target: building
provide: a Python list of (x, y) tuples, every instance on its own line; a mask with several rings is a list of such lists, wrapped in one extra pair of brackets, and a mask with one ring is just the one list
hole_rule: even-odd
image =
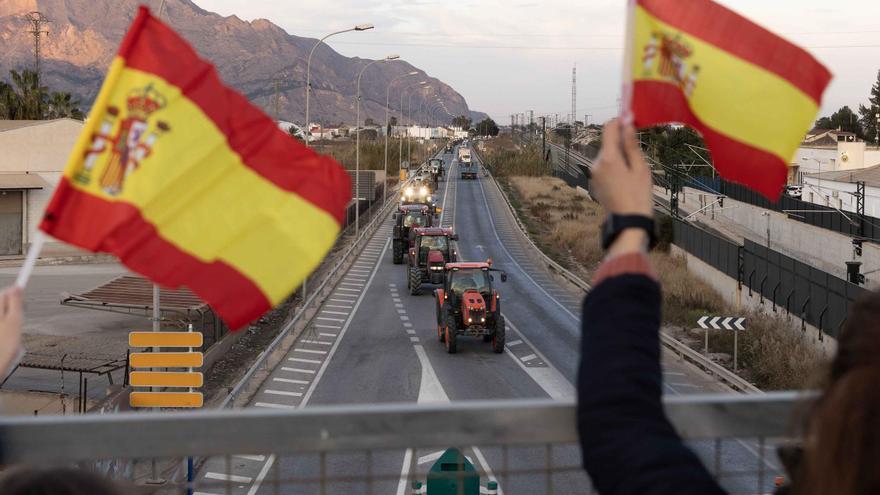
[[(0, 121), (0, 210), (0, 255), (22, 255), (31, 241), (47, 204), (61, 176), (69, 155), (83, 127), (83, 122), (71, 119), (59, 119), (43, 121), (11, 120)], [(61, 243), (47, 241), (44, 253), (62, 252), (66, 249)]]
[(880, 164), (880, 149), (873, 147), (868, 147), (866, 143), (857, 139), (853, 133), (843, 131), (820, 129), (813, 129), (807, 134), (792, 163), (789, 181), (793, 183), (803, 184), (805, 175), (867, 168)]
[(849, 170), (842, 170), (804, 175), (804, 185), (801, 199), (812, 203), (834, 207), (843, 211), (857, 212), (856, 199), (857, 184), (863, 181), (865, 185), (865, 214), (874, 217), (880, 217), (880, 164), (871, 167)]

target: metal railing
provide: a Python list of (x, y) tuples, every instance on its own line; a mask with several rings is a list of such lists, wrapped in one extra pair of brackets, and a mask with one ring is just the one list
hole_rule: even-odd
[[(85, 466), (99, 461), (128, 460), (145, 464), (156, 458), (166, 463), (195, 456), (225, 457), (229, 472), (198, 476), (191, 481), (167, 481), (160, 493), (255, 493), (257, 477), (234, 474), (235, 466), (248, 460), (261, 461), (261, 482), (266, 492), (289, 493), (293, 488), (309, 493), (400, 493), (399, 488), (427, 481), (429, 467), (444, 449), (457, 446), (476, 466), (476, 474), (484, 484), (490, 480), (500, 483), (504, 493), (591, 493), (580, 463), (575, 403), (544, 400), (505, 400), (427, 404), (394, 404), (346, 406), (317, 406), (289, 411), (250, 409), (172, 413), (125, 413), (113, 415), (52, 416), (0, 418), (0, 429), (5, 455), (3, 462), (54, 465), (77, 463)], [(780, 470), (770, 447), (789, 434), (788, 423), (797, 404), (807, 396), (786, 392), (757, 395), (733, 394), (665, 397), (664, 404), (670, 421), (731, 493), (766, 493)], [(126, 483), (146, 482), (136, 467), (125, 472)], [(463, 476), (467, 473), (453, 472), (444, 476)]]
[[(661, 343), (672, 351), (682, 360), (687, 361), (708, 373), (734, 390), (745, 393), (761, 393), (760, 389), (735, 373), (716, 363), (665, 332), (661, 332)], [(497, 188), (516, 224), (532, 249), (539, 257), (546, 266), (580, 289), (587, 293), (591, 290), (591, 285), (546, 255), (531, 238), (526, 227), (522, 222), (518, 214), (504, 191), (497, 182), (492, 174), (492, 184)]]

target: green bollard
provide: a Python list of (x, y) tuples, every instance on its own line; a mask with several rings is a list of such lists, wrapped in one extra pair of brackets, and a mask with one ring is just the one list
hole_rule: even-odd
[(471, 462), (456, 448), (451, 448), (446, 450), (431, 468), (427, 476), (427, 495), (480, 495), (479, 475)]
[(487, 485), (487, 488), (486, 495), (497, 495), (498, 493), (498, 483), (495, 481), (489, 481)]
[(425, 490), (421, 481), (413, 481), (412, 484), (412, 495), (425, 495)]

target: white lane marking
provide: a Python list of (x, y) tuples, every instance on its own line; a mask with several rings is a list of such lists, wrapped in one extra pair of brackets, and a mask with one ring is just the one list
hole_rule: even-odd
[(270, 469), (273, 464), (275, 459), (275, 455), (270, 455), (267, 459), (261, 470), (258, 474), (253, 484), (249, 490), (248, 489), (247, 495), (256, 495), (262, 483), (266, 477)]
[(411, 329), (407, 329), (406, 332), (411, 335), (415, 335), (416, 333), (415, 331)]
[(318, 317), (315, 319), (327, 321), (343, 322), (346, 320), (344, 319), (334, 318), (322, 317)]
[(217, 495), (210, 492), (206, 492), (197, 491), (193, 492), (193, 495)]
[(403, 325), (405, 328), (412, 328), (413, 325), (410, 323), (407, 322), (403, 323)]
[(521, 357), (520, 360), (524, 362), (526, 362), (534, 359), (537, 358), (536, 354), (529, 354), (529, 355)]
[(332, 342), (327, 341), (311, 340), (302, 340), (301, 343), (307, 344), (328, 345), (332, 345)]
[(303, 394), (299, 392), (292, 392), (276, 390), (265, 390), (264, 392), (265, 394), (276, 395), (286, 396), (293, 397), (301, 397)]
[(672, 386), (690, 388), (702, 388), (702, 386), (688, 383), (672, 382), (668, 383)]
[(686, 376), (685, 373), (678, 372), (664, 371), (663, 374), (665, 376)]
[(310, 374), (315, 374), (316, 372), (312, 370), (298, 368), (282, 367), (281, 370), (284, 371), (301, 373)]
[(292, 351), (296, 352), (300, 352), (312, 354), (326, 355), (328, 351), (318, 350), (313, 350), (307, 349), (297, 348)]
[(338, 329), (342, 328), (340, 327), (342, 326), (331, 325), (317, 324), (313, 327), (319, 328)]
[(420, 341), (418, 337), (410, 337), (411, 342), (416, 343), (418, 343)]
[(250, 477), (233, 475), (229, 474), (221, 473), (209, 472), (205, 474), (205, 478), (213, 479), (217, 480), (228, 481), (238, 483), (250, 483), (253, 479)]
[(275, 403), (257, 402), (253, 405), (256, 407), (266, 408), (281, 409), (295, 409), (298, 407), (294, 405), (279, 404)]
[(402, 308), (405, 306), (401, 303), (395, 303), (395, 307), (398, 308)]
[[(501, 248), (507, 255), (510, 261), (519, 268), (519, 271), (553, 302), (558, 306), (576, 322), (580, 324), (580, 319), (567, 308), (551, 295), (539, 284), (534, 280), (510, 253), (507, 249), (504, 242), (500, 238), (497, 231), (494, 220), (491, 215), (485, 215), (489, 220), (492, 227), (492, 231)], [(482, 185), (482, 181), (478, 182), (483, 198), (485, 207), (487, 212), (493, 211), (489, 207), (486, 193)]]
[(343, 309), (349, 309), (349, 310), (353, 307), (349, 305), (332, 305), (329, 304), (324, 306), (328, 308)]
[(341, 282), (340, 286), (341, 285), (344, 285), (354, 287), (362, 288), (364, 285), (363, 283), (355, 283), (345, 282)]
[(392, 300), (396, 303), (400, 303), (401, 301), (401, 299), (396, 297)]
[(282, 383), (289, 383), (294, 384), (307, 385), (310, 383), (309, 381), (292, 379), (282, 378), (278, 377), (274, 377), (273, 380)]
[(334, 338), (338, 335), (334, 333), (327, 333), (321, 332), (323, 333), (319, 333), (319, 336)]
[(349, 281), (360, 282), (366, 282), (366, 278), (357, 277), (355, 276), (347, 275), (344, 279), (345, 282), (351, 282)]
[(406, 310), (404, 309), (397, 309), (398, 314), (406, 314)]
[(354, 296), (336, 294), (334, 297), (329, 299), (331, 301), (341, 303), (353, 303), (357, 298)]
[(342, 291), (344, 291), (357, 293), (361, 293), (362, 291), (362, 289), (351, 289), (343, 287), (339, 287), (335, 290)]
[(417, 401), (418, 404), (433, 402), (449, 402), (449, 399), (430, 362), (422, 345), (415, 345), (414, 347), (421, 366), (421, 374), (419, 394)]
[(402, 321), (408, 321), (409, 319), (409, 317), (404, 315), (401, 315), (399, 316)]
[(299, 362), (303, 363), (316, 364), (320, 364), (323, 362), (319, 360), (318, 360), (290, 357), (292, 358), (288, 358), (288, 361)]
[(332, 311), (327, 310), (323, 310), (322, 312), (321, 310), (321, 314), (326, 314), (341, 315), (346, 316), (350, 313), (346, 312)]
[(265, 456), (261, 455), (235, 455), (232, 457), (248, 460), (258, 461), (261, 462), (265, 460)]
[(407, 491), (408, 487), (408, 474), (412, 458), (413, 453), (412, 449), (407, 449), (404, 456), (402, 469), (397, 490), (395, 495), (405, 495)]
[(510, 319), (505, 317), (507, 326), (518, 334), (524, 342), (542, 360), (546, 367), (528, 367), (518, 358), (511, 352), (505, 352), (522, 369), (552, 398), (558, 400), (572, 399), (577, 395), (574, 387), (557, 368), (554, 367), (546, 358), (512, 322)]
[(511, 347), (522, 344), (522, 340), (518, 340), (511, 341), (506, 344), (509, 347)]

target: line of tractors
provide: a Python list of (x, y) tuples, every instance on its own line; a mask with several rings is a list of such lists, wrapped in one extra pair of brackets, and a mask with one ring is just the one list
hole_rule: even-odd
[[(394, 226), (392, 237), (392, 260), (394, 264), (405, 265), (405, 274), (408, 291), (414, 296), (421, 294), (426, 286), (434, 286), (437, 336), (449, 354), (457, 352), (458, 338), (465, 336), (482, 338), (484, 342), (491, 343), (494, 353), (503, 353), (505, 348), (505, 321), (501, 311), (501, 298), (494, 286), (496, 271), (502, 283), (507, 281), (507, 273), (492, 267), (491, 259), (484, 262), (465, 262), (459, 260), (458, 244), (459, 238), (452, 228), (440, 227), (441, 208), (436, 205), (435, 190), (444, 173), (442, 159), (435, 158), (430, 160), (402, 192), (397, 211), (393, 214)], [(446, 153), (451, 153), (451, 147), (446, 147)]]

